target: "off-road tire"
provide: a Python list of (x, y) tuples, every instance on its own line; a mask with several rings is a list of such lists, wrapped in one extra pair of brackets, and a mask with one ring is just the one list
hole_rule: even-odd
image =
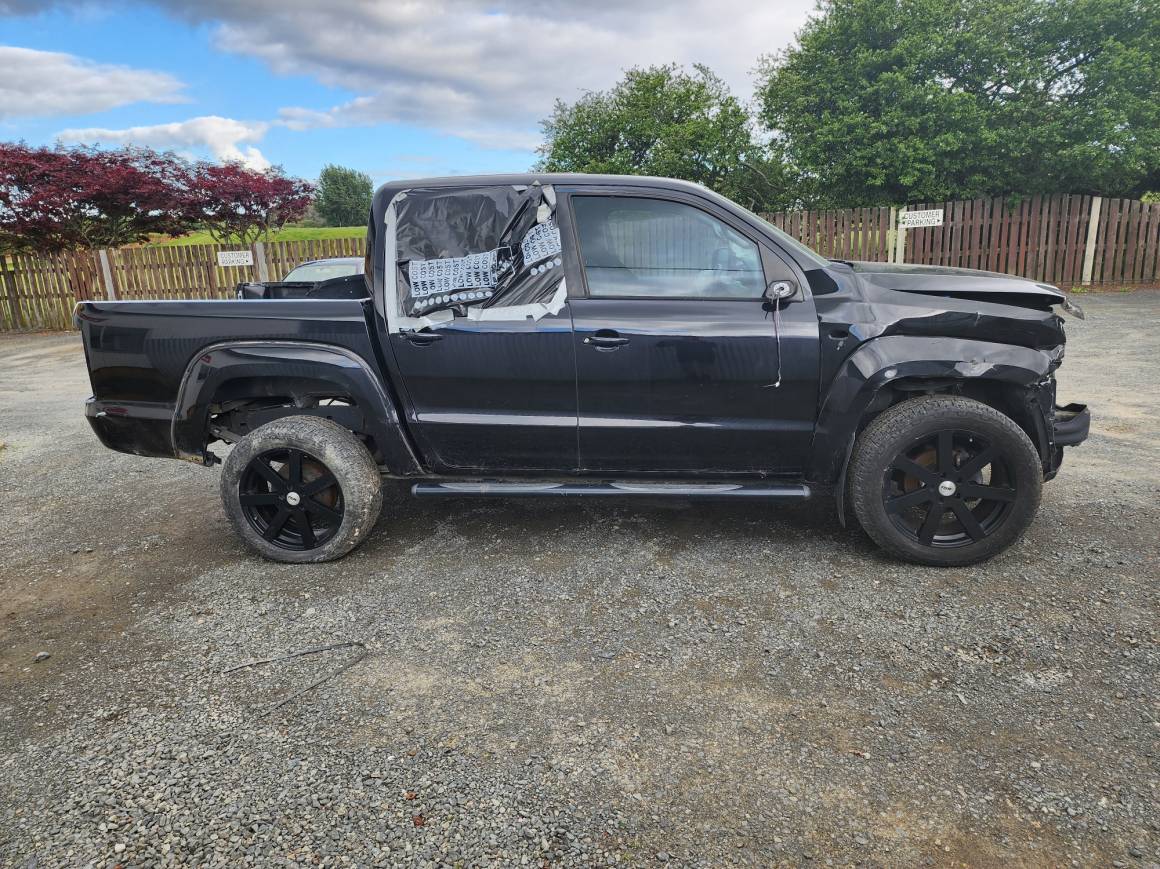
[[(883, 550), (902, 559), (930, 566), (962, 566), (989, 559), (1017, 541), (1032, 522), (1039, 504), (1043, 483), (1040, 457), (1024, 430), (1009, 417), (988, 405), (962, 396), (936, 395), (913, 398), (891, 407), (875, 418), (857, 438), (847, 473), (847, 498), (862, 528)], [(981, 540), (970, 534), (966, 523), (961, 523), (962, 535), (971, 539), (953, 546), (933, 539), (928, 546), (921, 542), (921, 533), (906, 532), (896, 524), (898, 507), (893, 514), (887, 505), (890, 475), (898, 474), (895, 463), (923, 439), (936, 438), (943, 432), (956, 431), (957, 443), (984, 442), (1003, 464), (999, 466), (1005, 480), (1003, 489), (991, 489), (1010, 499)], [(930, 489), (929, 504), (940, 505), (945, 499), (939, 498), (938, 477), (957, 475), (958, 469), (941, 475), (937, 468), (926, 468), (930, 478), (918, 488)], [(965, 478), (958, 483), (960, 494), (985, 488)], [(942, 517), (945, 522), (959, 523), (958, 515), (948, 507)], [(910, 498), (924, 497), (912, 491)], [(939, 462), (937, 446), (934, 461)], [(982, 530), (976, 522), (974, 531)]]
[[(301, 415), (282, 418), (258, 427), (236, 444), (224, 463), (220, 484), (221, 496), (226, 514), (234, 530), (246, 545), (259, 554), (274, 561), (293, 563), (325, 562), (342, 557), (365, 539), (377, 521), (382, 504), (382, 480), (372, 455), (362, 441), (348, 430), (332, 421), (312, 416)], [(241, 488), (243, 476), (256, 458), (283, 450), (297, 450), (315, 463), (319, 463), (334, 476), (341, 493), (342, 518), (332, 536), (313, 548), (295, 549), (277, 545), (264, 537), (252, 522), (243, 506)]]

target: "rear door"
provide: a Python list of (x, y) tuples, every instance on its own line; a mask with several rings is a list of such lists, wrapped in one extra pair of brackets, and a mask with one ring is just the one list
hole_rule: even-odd
[[(575, 472), (577, 466), (575, 369), (570, 312), (564, 296), (561, 239), (552, 216), (555, 197), (544, 198), (542, 190), (506, 184), (410, 190), (387, 211), (385, 234), (394, 226), (394, 246), (387, 241), (384, 258), (393, 257), (397, 280), (392, 293), (404, 288), (410, 322), (384, 336), (401, 377), (399, 386), (405, 394), (409, 426), (433, 468), (441, 473)], [(420, 267), (421, 292), (414, 293), (415, 267)], [(470, 297), (473, 303), (447, 307), (448, 302)], [(475, 303), (500, 292), (493, 305)], [(499, 290), (500, 270), (510, 277)], [(436, 309), (441, 320), (425, 316)]]
[[(818, 377), (818, 328), (813, 304), (800, 271), (741, 221), (708, 201), (678, 193), (576, 188), (568, 197), (573, 236), (578, 248), (583, 293), (571, 299), (577, 373), (579, 462), (582, 472), (720, 475), (798, 474), (804, 466), (815, 417)], [(773, 307), (762, 298), (768, 282), (790, 280), (798, 291), (780, 305), (776, 334)]]
[(538, 320), (474, 321), (461, 317), (441, 328), (389, 334), (389, 341), (410, 403), (410, 422), (426, 455), (433, 457), (437, 470), (548, 471), (574, 472), (576, 465), (576, 391), (570, 312), (566, 304), (563, 309)]

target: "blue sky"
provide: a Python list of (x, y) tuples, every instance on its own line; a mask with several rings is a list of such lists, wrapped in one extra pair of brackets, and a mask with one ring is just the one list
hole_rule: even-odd
[(208, 159), (242, 159), (256, 166), (279, 164), (291, 173), (312, 179), (326, 162), (354, 166), (381, 182), (396, 177), (525, 170), (534, 162), (540, 122), (557, 98), (573, 101), (586, 90), (610, 87), (630, 65), (705, 62), (723, 75), (742, 99), (751, 96), (751, 69), (761, 53), (784, 47), (812, 5), (803, 1), (755, 12), (742, 0), (690, 0), (686, 4), (645, 0), (627, 17), (622, 4), (593, 0), (581, 6), (562, 0), (545, 0), (539, 4), (437, 0), (425, 3), (378, 3), (367, 0), (226, 0), (82, 3), (0, 0), (0, 138), (46, 145), (54, 141), (143, 144)]

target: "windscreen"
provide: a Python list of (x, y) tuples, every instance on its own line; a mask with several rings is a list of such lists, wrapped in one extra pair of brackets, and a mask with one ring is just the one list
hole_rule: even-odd
[(764, 226), (781, 244), (795, 252), (804, 264), (803, 268), (811, 268), (815, 269), (828, 267), (830, 262), (813, 250), (756, 213), (745, 209), (747, 213)]

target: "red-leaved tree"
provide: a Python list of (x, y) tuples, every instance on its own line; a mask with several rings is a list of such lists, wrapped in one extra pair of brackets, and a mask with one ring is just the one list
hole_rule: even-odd
[(234, 241), (246, 244), (303, 216), (315, 192), (311, 183), (287, 176), (278, 168), (262, 172), (234, 164), (190, 163), (173, 154), (132, 147), (109, 151), (88, 147), (31, 147), (22, 143), (0, 143), (0, 252), (50, 253), (79, 248), (115, 247), (145, 241), (155, 235), (180, 235), (202, 226), (220, 243)]
[(19, 143), (0, 143), (0, 249), (46, 253), (78, 248), (114, 247), (146, 240), (153, 234), (178, 235), (194, 228), (188, 208), (190, 167), (177, 156), (138, 148), (104, 151), (89, 147), (60, 148), (35, 148)]
[(286, 222), (301, 220), (314, 197), (314, 187), (309, 182), (287, 176), (277, 167), (264, 171), (253, 170), (236, 163), (220, 164), (200, 163), (191, 168), (188, 196), (187, 218), (206, 229), (219, 244), (235, 241), (248, 245), (262, 236), (281, 228)]

